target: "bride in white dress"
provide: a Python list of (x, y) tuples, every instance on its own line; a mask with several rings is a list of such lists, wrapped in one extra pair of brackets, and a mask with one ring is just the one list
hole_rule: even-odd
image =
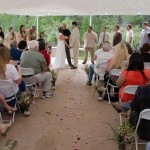
[(61, 69), (65, 68), (65, 57), (66, 59), (65, 44), (66, 44), (65, 39), (68, 38), (63, 35), (63, 31), (62, 27), (60, 27), (58, 28), (59, 32), (57, 36), (57, 49), (55, 57), (55, 61), (53, 67), (53, 69)]

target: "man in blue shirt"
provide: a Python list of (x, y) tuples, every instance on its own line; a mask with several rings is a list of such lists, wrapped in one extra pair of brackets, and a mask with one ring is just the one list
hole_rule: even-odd
[(10, 43), (10, 48), (11, 46), (10, 50), (10, 54), (12, 58), (12, 60), (20, 60), (21, 55), (23, 51), (17, 49), (17, 41), (12, 40)]

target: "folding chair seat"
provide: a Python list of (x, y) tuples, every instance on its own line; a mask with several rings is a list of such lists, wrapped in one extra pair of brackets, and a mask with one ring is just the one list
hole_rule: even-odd
[[(13, 86), (11, 82), (7, 80), (0, 80), (0, 94), (1, 92), (4, 97), (7, 103), (12, 107), (16, 107), (17, 103), (17, 96), (13, 88)], [(1, 113), (0, 118), (0, 119), (2, 123), (10, 121), (14, 122), (15, 116), (15, 112), (13, 112), (12, 117), (12, 119), (10, 120), (3, 120), (2, 115)]]
[[(110, 99), (110, 95), (109, 86), (113, 88), (113, 89), (118, 87), (116, 85), (116, 79), (117, 81), (116, 77), (117, 79), (120, 75), (121, 70), (119, 69), (115, 69), (111, 70), (111, 72), (109, 74), (108, 80), (106, 84), (106, 93), (108, 96), (109, 105), (111, 103)], [(112, 81), (112, 83), (109, 82)], [(115, 94), (117, 94), (116, 92)]]
[(23, 80), (25, 83), (26, 87), (27, 87), (31, 90), (29, 91), (34, 91), (34, 96), (33, 94), (34, 98), (37, 92), (37, 86), (35, 77), (34, 72), (31, 68), (23, 68), (21, 69), (22, 71), (22, 76)]
[[(145, 142), (138, 143), (138, 133), (137, 135), (138, 130), (141, 120), (142, 119), (149, 120), (150, 122), (150, 109), (146, 109), (144, 110), (140, 113), (138, 121), (136, 127), (134, 134), (134, 137), (132, 141), (129, 149), (131, 149), (134, 141), (135, 141), (136, 150), (138, 150), (138, 144), (148, 144), (146, 143), (148, 142), (144, 143)], [(150, 133), (150, 131), (146, 131), (149, 133)]]
[[(139, 85), (129, 85), (125, 87), (124, 88), (122, 94), (120, 99), (119, 100), (121, 104), (122, 101), (122, 97), (123, 99), (124, 94), (130, 94), (135, 95), (135, 93)], [(121, 126), (122, 124), (122, 116), (120, 112), (119, 114), (120, 124)], [(116, 115), (118, 114), (118, 113), (117, 111)], [(116, 117), (115, 115), (115, 120), (116, 118)], [(130, 102), (130, 101), (129, 100), (129, 102)]]

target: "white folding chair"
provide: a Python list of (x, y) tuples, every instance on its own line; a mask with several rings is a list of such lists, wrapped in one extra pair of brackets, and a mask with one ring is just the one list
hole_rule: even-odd
[[(109, 78), (106, 85), (106, 93), (108, 96), (108, 100), (110, 105), (111, 103), (110, 99), (110, 95), (109, 91), (108, 86), (115, 88), (117, 88), (116, 84), (115, 86), (116, 82), (113, 78), (115, 77), (115, 78), (120, 76), (120, 74), (121, 70), (119, 69), (115, 69), (111, 70), (111, 71), (109, 75)], [(111, 79), (114, 83), (114, 85), (108, 82), (110, 82)]]
[(148, 62), (144, 62), (144, 68), (146, 69), (150, 69), (150, 63)]
[[(138, 144), (148, 144), (143, 142), (144, 143), (138, 143), (137, 140), (138, 136), (137, 133), (138, 129), (141, 119), (149, 120), (150, 122), (150, 109), (146, 109), (144, 110), (140, 113), (138, 121), (136, 127), (134, 134), (134, 137), (132, 141), (129, 149), (131, 149), (134, 141), (135, 139), (135, 142), (136, 150), (138, 150)], [(149, 133), (150, 133), (150, 131), (146, 131)]]
[(35, 87), (34, 88), (34, 97), (35, 97), (37, 90), (36, 80), (34, 75), (34, 71), (30, 68), (24, 68), (20, 69), (22, 70), (22, 76), (23, 80), (25, 83), (26, 87), (31, 88)]
[[(4, 97), (7, 103), (10, 102), (15, 99), (15, 105), (12, 107), (16, 107), (17, 101), (17, 97), (15, 92), (13, 88), (13, 86), (11, 82), (7, 80), (0, 80), (0, 91)], [(7, 122), (10, 121), (14, 122), (15, 116), (15, 112), (13, 112), (12, 117), (12, 119), (10, 120), (4, 120), (2, 117), (2, 113), (0, 116), (1, 123)]]
[[(130, 94), (135, 95), (135, 93), (139, 85), (129, 85), (125, 87), (124, 88), (122, 94), (120, 99), (119, 100), (121, 104), (122, 101), (122, 97), (123, 99), (124, 94)], [(121, 113), (119, 113), (120, 125), (122, 125), (122, 117)], [(115, 120), (118, 113), (117, 111), (115, 118)]]

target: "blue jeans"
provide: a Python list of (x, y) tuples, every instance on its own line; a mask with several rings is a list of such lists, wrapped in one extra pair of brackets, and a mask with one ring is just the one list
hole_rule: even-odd
[(94, 64), (91, 64), (89, 67), (89, 75), (88, 76), (89, 80), (87, 81), (92, 82), (92, 80), (94, 72)]
[(148, 142), (146, 146), (146, 150), (150, 150), (150, 142)]

